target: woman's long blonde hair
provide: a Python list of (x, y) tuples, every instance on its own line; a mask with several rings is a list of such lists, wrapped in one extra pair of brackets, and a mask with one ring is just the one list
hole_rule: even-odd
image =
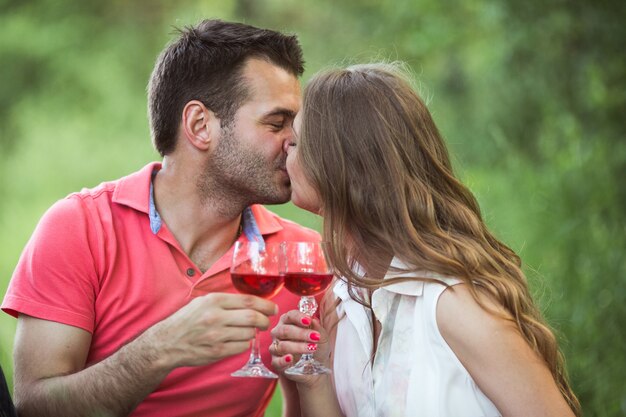
[(346, 278), (349, 284), (373, 290), (383, 285), (379, 277), (360, 276), (354, 272), (354, 263), (366, 261), (369, 270), (384, 271), (388, 268), (390, 257), (394, 255), (417, 270), (425, 270), (462, 279), (479, 303), (478, 290), (503, 306), (515, 322), (525, 341), (544, 359), (565, 399), (577, 416), (581, 414), (579, 402), (568, 384), (563, 359), (553, 333), (545, 322), (530, 295), (519, 257), (490, 233), (482, 219), (479, 207), (473, 194), (454, 176), (446, 146), (426, 106), (412, 87), (406, 72), (398, 64), (369, 64), (322, 72), (314, 77), (305, 88), (299, 155), (304, 170), (320, 196), (324, 239), (331, 242), (330, 260), (338, 274)]

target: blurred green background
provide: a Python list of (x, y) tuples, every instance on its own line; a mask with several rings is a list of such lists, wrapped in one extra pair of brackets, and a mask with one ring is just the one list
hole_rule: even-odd
[[(157, 54), (171, 37), (172, 26), (185, 26), (208, 16), (235, 20), (299, 34), (308, 65), (304, 81), (324, 66), (384, 59), (406, 61), (414, 71), (416, 81), (452, 151), (457, 171), (478, 197), (486, 220), (499, 237), (521, 254), (532, 289), (547, 318), (559, 335), (573, 385), (587, 416), (622, 416), (626, 414), (626, 165), (626, 67), (624, 53), (626, 6), (625, 1), (551, 0), (401, 0), (201, 0), (187, 1), (0, 0), (0, 248), (0, 296), (4, 294), (17, 259), (41, 215), (53, 202), (71, 192), (128, 174), (158, 156), (151, 146), (146, 115), (146, 84)], [(0, 362), (12, 385), (11, 353), (16, 321), (3, 313), (0, 317)], [(282, 215), (318, 229), (319, 220), (291, 206), (273, 207)], [(267, 416), (279, 416), (280, 402), (276, 395)]]

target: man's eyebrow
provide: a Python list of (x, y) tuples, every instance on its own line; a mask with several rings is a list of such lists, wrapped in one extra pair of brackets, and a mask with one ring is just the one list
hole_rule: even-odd
[(263, 115), (262, 118), (263, 119), (269, 118), (275, 116), (284, 116), (290, 118), (295, 118), (297, 112), (294, 111), (286, 108), (277, 108)]

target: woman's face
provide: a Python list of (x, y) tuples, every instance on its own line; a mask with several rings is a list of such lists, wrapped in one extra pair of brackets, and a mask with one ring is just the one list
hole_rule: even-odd
[(287, 171), (289, 175), (291, 183), (291, 201), (297, 206), (311, 212), (318, 214), (321, 207), (319, 195), (306, 176), (300, 163), (298, 155), (298, 143), (300, 139), (301, 117), (301, 111), (296, 117), (293, 123), (294, 135), (293, 142), (289, 143), (287, 147), (287, 159), (286, 163)]

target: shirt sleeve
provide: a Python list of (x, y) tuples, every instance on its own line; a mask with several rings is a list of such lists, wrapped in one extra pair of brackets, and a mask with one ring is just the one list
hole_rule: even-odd
[(81, 328), (93, 333), (95, 318), (94, 305), (99, 286), (96, 257), (98, 244), (94, 222), (89, 221), (89, 215), (80, 196), (73, 195), (54, 204), (43, 216), (26, 246), (15, 269), (1, 308), (7, 313), (15, 317), (24, 314)]

